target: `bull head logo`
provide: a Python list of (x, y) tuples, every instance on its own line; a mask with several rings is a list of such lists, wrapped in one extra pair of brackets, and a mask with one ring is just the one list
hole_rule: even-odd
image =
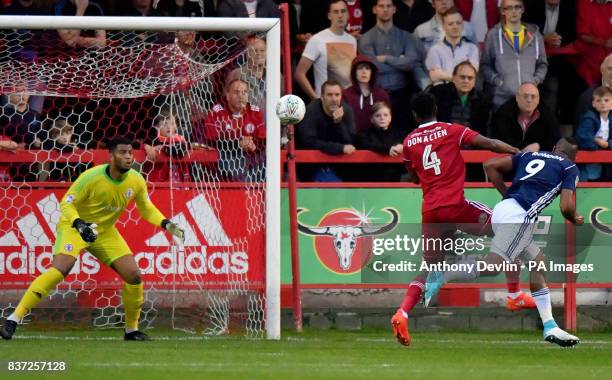
[[(391, 221), (384, 225), (378, 226), (361, 225), (357, 226), (344, 225), (322, 226), (318, 227), (308, 226), (298, 222), (298, 229), (301, 233), (312, 236), (326, 236), (333, 237), (334, 248), (338, 257), (340, 267), (344, 270), (348, 270), (351, 265), (351, 261), (357, 244), (356, 240), (358, 237), (379, 235), (384, 234), (394, 229), (398, 223), (399, 219), (399, 214), (395, 209), (391, 208), (382, 209), (391, 215)], [(302, 208), (297, 208), (298, 215), (306, 210)]]
[(601, 222), (600, 222), (598, 217), (600, 213), (607, 211), (608, 211), (608, 209), (603, 207), (596, 207), (591, 211), (590, 216), (590, 220), (592, 225), (598, 230), (604, 233), (608, 234), (612, 234), (612, 227)]

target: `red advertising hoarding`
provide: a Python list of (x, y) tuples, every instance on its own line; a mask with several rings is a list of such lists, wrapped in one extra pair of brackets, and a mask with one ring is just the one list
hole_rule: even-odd
[[(202, 191), (187, 189), (170, 190), (166, 188), (158, 189), (151, 193), (151, 199), (166, 216), (174, 215), (172, 219), (186, 229), (186, 238), (184, 246), (174, 244), (169, 234), (140, 218), (134, 203), (130, 205), (116, 225), (130, 247), (141, 270), (146, 284), (159, 289), (224, 288), (240, 284), (240, 288), (262, 289), (265, 282), (265, 269), (264, 190), (222, 187), (218, 189)], [(3, 190), (0, 200), (0, 287), (6, 289), (21, 289), (27, 287), (33, 278), (48, 268), (52, 260), (55, 229), (60, 217), (59, 202), (66, 188), (38, 189), (22, 186)], [(109, 268), (100, 263), (93, 255), (85, 252), (80, 257), (72, 272), (61, 287), (76, 287), (80, 289), (103, 288), (114, 288), (121, 285), (121, 279)]]

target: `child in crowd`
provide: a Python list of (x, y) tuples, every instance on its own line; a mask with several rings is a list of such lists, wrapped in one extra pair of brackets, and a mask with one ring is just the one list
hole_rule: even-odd
[[(69, 124), (66, 118), (61, 118), (54, 121), (50, 127), (43, 131), (42, 142), (42, 149), (49, 151), (58, 151), (62, 153), (68, 153), (73, 152), (77, 148), (76, 144), (72, 142), (73, 134), (73, 126)], [(55, 162), (50, 160), (41, 164), (41, 169), (38, 178), (39, 181), (71, 181), (77, 178), (77, 174), (75, 171), (76, 165), (63, 162)]]
[(71, 152), (78, 147), (72, 142), (73, 132), (73, 126), (69, 124), (66, 119), (57, 119), (47, 133), (48, 134), (47, 138), (44, 138), (42, 144), (43, 149), (48, 150), (58, 150), (62, 152)]
[(147, 159), (153, 163), (152, 167), (146, 168), (143, 171), (148, 174), (147, 179), (152, 182), (164, 182), (169, 181), (171, 174), (174, 181), (183, 182), (190, 182), (191, 178), (188, 164), (181, 162), (175, 161), (170, 164), (170, 161), (164, 162), (157, 162), (159, 157), (178, 159), (182, 158), (187, 152), (187, 142), (183, 135), (179, 134), (175, 116), (171, 113), (169, 109), (164, 108), (160, 113), (155, 126), (157, 134), (153, 140), (152, 145), (144, 144), (144, 149), (147, 155)]
[[(592, 98), (592, 109), (588, 111), (581, 117), (576, 135), (580, 149), (587, 150), (610, 150), (612, 143), (612, 139), (610, 133), (610, 128), (612, 117), (612, 90), (608, 87), (603, 86), (594, 90)], [(585, 164), (580, 166), (580, 179), (586, 181), (598, 180), (599, 179), (607, 180), (610, 173), (602, 173), (603, 168), (602, 164)]]
[[(371, 124), (370, 127), (358, 134), (356, 138), (356, 144), (358, 149), (364, 149), (369, 150), (394, 157), (398, 157), (402, 155), (403, 147), (402, 143), (390, 129), (392, 118), (391, 108), (386, 102), (377, 102), (372, 105), (372, 115), (370, 119)], [(363, 173), (363, 178), (360, 178), (361, 181), (394, 182), (398, 181), (403, 171), (400, 165), (384, 164), (386, 165), (374, 165), (370, 168), (364, 168), (359, 172)]]

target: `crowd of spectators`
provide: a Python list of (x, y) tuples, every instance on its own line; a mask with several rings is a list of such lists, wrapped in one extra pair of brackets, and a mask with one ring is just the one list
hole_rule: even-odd
[[(410, 96), (421, 91), (431, 92), (436, 98), (439, 121), (466, 125), (482, 134), (503, 140), (521, 149), (527, 147), (548, 150), (559, 136), (576, 135), (582, 150), (611, 149), (609, 127), (612, 98), (612, 2), (604, 0), (206, 0), (133, 0), (127, 1), (97, 0), (2, 0), (1, 14), (36, 15), (235, 17), (279, 17), (278, 3), (289, 3), (293, 73), (294, 91), (307, 102), (307, 114), (296, 130), (297, 149), (313, 149), (335, 155), (348, 155), (361, 148), (393, 156), (400, 156), (402, 139), (417, 126), (410, 108)], [(219, 84), (214, 95), (197, 109), (202, 131), (186, 131), (181, 129), (190, 110), (173, 111), (165, 107), (150, 105), (159, 111), (146, 119), (150, 129), (140, 139), (151, 163), (159, 157), (168, 141), (184, 144), (191, 140), (208, 149), (223, 147), (218, 166), (220, 176), (229, 180), (252, 180), (262, 176), (265, 100), (265, 40), (261, 36), (227, 35), (227, 39), (237, 39), (249, 54), (209, 80)], [(86, 144), (79, 138), (85, 131), (61, 114), (54, 115), (51, 123), (42, 123), (43, 98), (16, 87), (0, 99), (0, 150), (42, 149), (66, 151), (83, 147), (100, 147), (100, 143)], [(402, 175), (401, 167), (385, 164), (384, 170), (373, 167), (356, 171), (349, 165), (303, 167), (300, 180), (331, 181), (399, 181)], [(57, 30), (57, 41), (67, 49), (97, 49), (112, 43), (114, 32), (99, 30)], [(192, 32), (165, 35), (165, 40), (187, 56), (214, 47), (194, 43), (203, 36)], [(609, 167), (594, 164), (581, 167), (582, 180), (612, 180)], [(17, 51), (24, 63), (40, 56), (35, 47), (35, 32)], [(68, 180), (74, 175), (60, 167), (46, 178)], [(154, 178), (167, 179), (168, 172), (152, 165)], [(15, 178), (15, 167), (0, 170), (2, 178)], [(88, 131), (95, 141), (97, 132)], [(179, 181), (192, 178), (186, 173)]]
[[(369, 29), (362, 26), (353, 55), (351, 86), (335, 74), (348, 70), (348, 52), (344, 51), (344, 62), (320, 60), (319, 65), (327, 65), (327, 70), (317, 69), (326, 75), (314, 83), (329, 79), (336, 80), (343, 89), (341, 103), (345, 113), (350, 106), (355, 116), (355, 126), (342, 125), (342, 130), (354, 133), (349, 141), (344, 133), (338, 141), (339, 122), (330, 117), (315, 127), (309, 113), (297, 129), (307, 125), (310, 131), (317, 130), (320, 141), (313, 145), (298, 132), (297, 147), (304, 149), (318, 149), (330, 154), (351, 154), (353, 149), (321, 149), (328, 143), (389, 153), (394, 140), (401, 141), (415, 126), (409, 99), (418, 91), (428, 91), (436, 97), (438, 121), (466, 125), (484, 135), (500, 139), (519, 148), (550, 150), (558, 137), (575, 135), (586, 150), (609, 149), (609, 97), (603, 89), (610, 89), (612, 56), (612, 2), (584, 0), (455, 0), (374, 0), (370, 8), (362, 6), (362, 12), (373, 14), (375, 22)], [(347, 26), (352, 3), (331, 0), (328, 7), (330, 26), (315, 35), (330, 35), (326, 48), (308, 38), (299, 40), (305, 44), (299, 63), (310, 60), (309, 50), (316, 44), (318, 51), (333, 52), (338, 39), (351, 34)], [(382, 129), (372, 116), (378, 100), (386, 102), (391, 122), (385, 148), (380, 145)], [(308, 101), (317, 102), (317, 87), (305, 86), (308, 67), (298, 65), (296, 81)], [(583, 166), (582, 180), (611, 180), (606, 166), (595, 164)], [(401, 172), (389, 177), (374, 171), (365, 180), (400, 181)], [(338, 181), (356, 177), (339, 169), (331, 178)], [(360, 68), (369, 79), (367, 86), (359, 81)], [(305, 180), (322, 180), (314, 170)], [(468, 177), (479, 178), (468, 166)], [(374, 145), (364, 144), (364, 136), (372, 140)], [(328, 172), (333, 168), (321, 165), (318, 169)], [(304, 3), (295, 9), (303, 11)]]

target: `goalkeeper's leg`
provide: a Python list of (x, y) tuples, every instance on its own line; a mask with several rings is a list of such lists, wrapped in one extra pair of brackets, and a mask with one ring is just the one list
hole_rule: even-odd
[(132, 255), (124, 255), (113, 261), (111, 266), (121, 277), (125, 281), (122, 290), (122, 298), (125, 315), (125, 331), (124, 340), (134, 340), (141, 341), (150, 339), (147, 335), (139, 331), (138, 326), (142, 306), (144, 298), (143, 293), (143, 285), (141, 277), (141, 273)]
[(17, 326), (26, 315), (61, 282), (70, 271), (76, 262), (76, 257), (65, 254), (56, 254), (54, 258), (52, 265), (46, 272), (41, 274), (31, 283), (14, 311), (7, 319), (4, 325), (0, 331), (0, 335), (5, 339), (11, 339), (15, 331)]

